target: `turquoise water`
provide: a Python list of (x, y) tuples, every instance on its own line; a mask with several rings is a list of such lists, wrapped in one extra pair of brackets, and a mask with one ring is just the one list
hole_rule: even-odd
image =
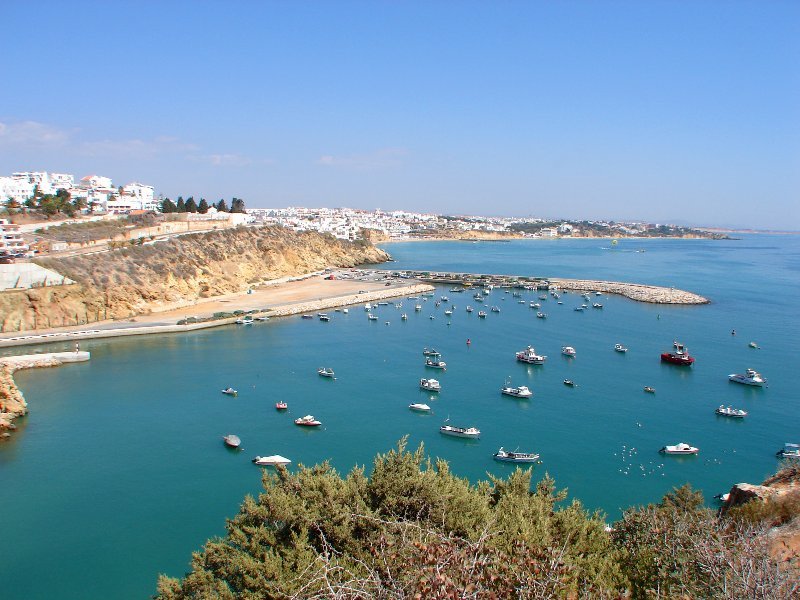
[[(457, 308), (449, 321), (430, 299), (419, 314), (406, 299), (403, 308), (379, 307), (380, 321), (369, 322), (360, 306), (325, 323), (290, 317), (246, 327), (227, 327), (188, 334), (81, 342), (93, 354), (90, 363), (20, 372), (16, 376), (32, 410), (11, 442), (0, 445), (0, 502), (4, 516), (0, 546), (0, 583), (6, 598), (135, 598), (153, 594), (157, 573), (183, 574), (191, 556), (209, 536), (223, 535), (225, 518), (234, 515), (243, 496), (260, 490), (260, 469), (250, 463), (251, 456), (277, 453), (308, 465), (328, 459), (341, 471), (366, 463), (408, 433), (412, 447), (423, 441), (429, 454), (449, 459), (455, 472), (474, 480), (508, 473), (514, 467), (492, 461), (491, 455), (499, 446), (542, 454), (536, 474), (550, 473), (574, 497), (616, 519), (626, 506), (657, 500), (672, 487), (688, 481), (711, 497), (739, 481), (759, 481), (777, 467), (774, 452), (786, 441), (800, 441), (796, 365), (800, 277), (800, 239), (796, 236), (746, 236), (740, 240), (622, 240), (615, 251), (603, 240), (522, 241), (507, 243), (414, 243), (386, 245), (397, 261), (388, 267), (598, 278), (671, 285), (709, 296), (713, 304), (696, 307), (655, 306), (603, 295), (603, 310), (572, 311), (583, 299), (572, 293), (542, 303), (550, 318), (541, 321), (527, 304), (539, 294), (524, 293), (525, 305), (497, 289), (486, 300), (502, 309), (482, 320), (464, 311), (472, 296), (441, 290)], [(698, 360), (690, 369), (661, 364), (659, 355), (675, 338), (685, 343)], [(768, 390), (728, 383), (727, 375), (749, 367), (759, 369), (769, 380)], [(452, 424), (480, 427), (480, 441), (441, 437), (438, 426), (449, 416)], [(663, 458), (657, 449), (683, 440), (702, 449), (698, 458)], [(549, 357), (544, 366), (527, 366), (514, 361), (514, 353), (530, 344)], [(498, 390), (509, 377), (514, 385), (527, 384), (535, 393), (529, 402), (501, 396)], [(422, 346), (435, 346), (449, 365), (445, 373), (424, 368)], [(743, 422), (716, 417), (713, 410), (724, 402), (751, 412)], [(439, 378), (444, 391), (432, 397), (417, 388), (420, 376)], [(325, 424), (315, 431), (294, 427), (291, 419), (311, 413)], [(230, 432), (242, 437), (243, 452), (226, 450), (220, 438)], [(417, 414), (406, 409), (410, 402), (428, 402), (435, 414)], [(317, 376), (320, 365), (335, 368), (336, 381)], [(570, 360), (559, 353), (562, 345), (574, 345), (578, 356)], [(228, 384), (240, 390), (237, 399), (219, 394)], [(276, 400), (289, 402), (286, 414), (274, 411)], [(617, 341), (631, 348), (625, 355), (612, 351)], [(646, 384), (658, 389), (654, 396), (641, 391)], [(565, 377), (577, 382), (576, 389), (562, 385)]]

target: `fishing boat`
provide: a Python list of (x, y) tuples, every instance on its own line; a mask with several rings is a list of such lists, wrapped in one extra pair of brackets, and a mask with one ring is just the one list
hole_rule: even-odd
[(307, 314), (303, 314), (302, 316), (301, 314), (301, 319), (307, 319), (305, 320), (312, 319), (313, 319), (313, 315)]
[(477, 439), (480, 435), (480, 430), (474, 427), (464, 428), (454, 426), (445, 424), (445, 425), (440, 426), (439, 431), (443, 434), (458, 437)]
[(783, 448), (776, 453), (776, 457), (785, 458), (800, 459), (800, 444), (792, 443), (785, 443)]
[(405, 321), (408, 320), (408, 315), (405, 313), (404, 312), (401, 316), (401, 320)]
[(270, 456), (257, 456), (252, 459), (253, 463), (259, 466), (284, 466), (292, 462), (289, 459), (279, 455), (272, 455)]
[(419, 385), (421, 389), (432, 392), (437, 392), (441, 391), (441, 385), (439, 381), (435, 379), (431, 379), (421, 378)]
[(699, 449), (688, 444), (682, 442), (675, 445), (667, 445), (662, 448), (659, 452), (664, 454), (675, 455), (695, 455), (699, 453)]
[(695, 359), (689, 355), (688, 350), (684, 345), (676, 341), (673, 342), (674, 351), (670, 352), (665, 352), (661, 354), (661, 361), (682, 366), (691, 366)]
[(755, 342), (752, 341), (748, 344), (750, 348), (756, 349), (760, 349), (760, 348), (756, 342)]
[(656, 392), (655, 388), (649, 386), (645, 386), (644, 389), (645, 392), (654, 394)]
[(334, 378), (335, 375), (333, 369), (331, 368), (326, 367), (322, 367), (317, 370), (318, 374), (321, 376), (330, 378)]
[(537, 302), (530, 302), (529, 307), (533, 309), (537, 309), (541, 308), (541, 304)]
[(569, 346), (564, 346), (561, 350), (562, 354), (568, 357), (575, 357), (576, 355), (576, 351), (573, 347)]
[(440, 356), (441, 353), (432, 348), (425, 347), (423, 350), (423, 355), (426, 356)]
[(228, 434), (222, 438), (226, 446), (233, 448), (238, 448), (242, 442), (238, 436), (232, 434)]
[(603, 307), (604, 306), (600, 303), (593, 303), (592, 306), (593, 308), (598, 309), (602, 309)]
[(530, 364), (543, 364), (547, 357), (541, 355), (537, 355), (534, 348), (532, 346), (528, 346), (525, 350), (520, 351), (516, 353), (516, 357), (517, 361), (524, 362)]
[(422, 310), (422, 306), (420, 304), (416, 304), (418, 305), (415, 305), (415, 311), (418, 312)]
[(425, 362), (425, 366), (427, 367), (444, 370), (446, 369), (446, 363), (438, 358), (432, 357), (428, 357)]
[(478, 316), (480, 318), (486, 318), (487, 314), (485, 311), (479, 311)]
[(575, 307), (573, 310), (577, 312), (582, 312), (586, 309), (585, 308), (584, 306), (578, 306), (580, 307)]
[(275, 404), (276, 411), (277, 410), (284, 410), (288, 409), (288, 406), (286, 402), (280, 401)]
[(253, 316), (247, 315), (246, 316), (238, 318), (235, 322), (236, 324), (245, 325), (249, 325), (253, 324), (254, 320)]
[(447, 316), (451, 316), (453, 313), (453, 311), (451, 310), (447, 310), (443, 313)]
[(616, 352), (625, 353), (628, 351), (628, 348), (621, 344), (617, 343), (616, 345), (615, 343), (614, 349)]
[(542, 312), (537, 312), (536, 317), (541, 319), (545, 319), (547, 318), (547, 314)]
[(766, 385), (766, 380), (759, 373), (752, 369), (748, 368), (745, 374), (729, 374), (729, 381), (748, 385), (760, 387)]
[(270, 317), (265, 315), (263, 315), (255, 318), (257, 319), (255, 320), (263, 322), (268, 321)]
[(731, 406), (726, 407), (721, 404), (715, 411), (716, 414), (722, 416), (736, 418), (743, 418), (749, 414), (746, 410), (732, 408)]
[(492, 306), (491, 308), (491, 312), (498, 313), (500, 312), (500, 310), (498, 306)]
[(564, 379), (563, 381), (564, 385), (566, 385), (572, 387), (576, 387), (576, 385), (573, 380), (568, 379)]
[(514, 397), (521, 398), (528, 398), (532, 397), (533, 393), (529, 388), (525, 386), (514, 387), (507, 385), (500, 389), (502, 394)]
[(500, 447), (498, 451), (493, 456), (494, 460), (503, 462), (526, 463), (532, 463), (538, 461), (540, 455), (532, 453), (506, 451), (503, 447)]
[(237, 396), (238, 392), (234, 389), (230, 387), (227, 388), (222, 390), (221, 389), (221, 393), (232, 396)]
[(378, 319), (379, 318), (375, 315), (371, 313), (368, 313), (368, 320), (373, 321), (377, 321)]
[(411, 410), (421, 412), (430, 412), (431, 409), (429, 405), (422, 403), (411, 403), (408, 408)]
[(295, 419), (294, 423), (299, 426), (310, 427), (316, 427), (322, 425), (322, 423), (314, 418), (312, 415), (307, 415), (297, 419)]
[(469, 305), (467, 305), (466, 308), (466, 312), (468, 313), (472, 313), (474, 309)]
[(364, 310), (368, 312), (372, 310), (373, 306), (369, 302), (364, 305)]
[(330, 321), (330, 317), (326, 314), (324, 313), (320, 313), (318, 316), (319, 320), (325, 322), (326, 322)]

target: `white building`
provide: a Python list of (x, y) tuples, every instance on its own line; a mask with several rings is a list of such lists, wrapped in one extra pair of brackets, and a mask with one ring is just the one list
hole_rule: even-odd
[(0, 256), (8, 255), (27, 254), (29, 248), (27, 244), (23, 241), (19, 225), (13, 224), (9, 221), (5, 219), (0, 219)]

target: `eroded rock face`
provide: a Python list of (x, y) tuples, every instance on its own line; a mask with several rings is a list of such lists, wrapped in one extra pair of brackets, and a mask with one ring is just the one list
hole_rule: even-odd
[(27, 404), (22, 394), (13, 381), (13, 368), (0, 363), (0, 432), (5, 430), (14, 428), (13, 420), (18, 417), (28, 413)]
[(738, 483), (733, 486), (730, 491), (730, 495), (725, 505), (726, 508), (740, 505), (755, 499), (762, 501), (768, 501), (778, 494), (778, 490), (762, 485), (756, 485), (745, 483)]

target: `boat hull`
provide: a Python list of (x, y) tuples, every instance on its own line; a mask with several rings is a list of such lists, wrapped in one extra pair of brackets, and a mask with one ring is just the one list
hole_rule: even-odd
[(520, 458), (516, 457), (508, 457), (498, 456), (496, 453), (494, 456), (494, 460), (501, 462), (522, 463), (536, 463), (539, 459), (539, 455), (535, 455), (531, 457)]
[(440, 434), (456, 437), (471, 439), (476, 439), (480, 437), (480, 432), (470, 432), (455, 430), (450, 429), (440, 428)]
[(755, 380), (745, 377), (739, 375), (733, 374), (729, 376), (729, 381), (736, 383), (758, 387), (763, 387), (765, 383), (762, 379), (762, 381)]
[(672, 353), (661, 353), (661, 361), (676, 365), (683, 366), (690, 366), (694, 363), (695, 359), (693, 357), (686, 355), (679, 355)]

